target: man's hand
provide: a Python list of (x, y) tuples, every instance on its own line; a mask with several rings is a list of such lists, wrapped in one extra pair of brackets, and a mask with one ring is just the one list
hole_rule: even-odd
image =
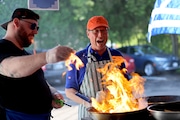
[(58, 100), (60, 100), (64, 101), (64, 100), (63, 96), (59, 93), (56, 92), (53, 96), (52, 107), (58, 109), (56, 108), (60, 108), (64, 106), (64, 104), (60, 104), (60, 103), (56, 101)]
[(60, 61), (64, 61), (68, 59), (70, 57), (71, 53), (75, 53), (75, 52), (72, 48), (65, 46), (61, 46), (59, 45), (51, 49), (46, 52), (46, 59), (47, 63), (55, 63)]

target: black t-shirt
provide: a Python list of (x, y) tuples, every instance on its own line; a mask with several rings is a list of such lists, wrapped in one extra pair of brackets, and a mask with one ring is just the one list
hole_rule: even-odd
[[(21, 112), (32, 114), (38, 114), (47, 113), (51, 111), (52, 107), (51, 105), (52, 101), (52, 96), (49, 87), (46, 82), (44, 75), (43, 69), (39, 69), (34, 73), (32, 75), (20, 78), (13, 78), (5, 76), (0, 74), (0, 93), (1, 103), (5, 108)], [(30, 55), (25, 50), (21, 50), (16, 47), (13, 43), (7, 40), (2, 39), (1, 41), (0, 39), (0, 64), (3, 59), (4, 59), (11, 56), (19, 56)]]

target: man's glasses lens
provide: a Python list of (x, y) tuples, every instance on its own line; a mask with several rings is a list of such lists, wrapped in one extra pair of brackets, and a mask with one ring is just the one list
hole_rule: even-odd
[(36, 27), (38, 31), (39, 27), (34, 23), (31, 23), (30, 29), (33, 30), (35, 30)]
[(35, 30), (35, 29), (39, 30), (39, 28), (36, 23), (32, 23), (28, 21), (24, 20), (21, 19), (21, 20), (30, 24), (31, 24), (30, 28), (31, 30)]
[(99, 32), (103, 34), (107, 34), (108, 30), (107, 27), (106, 29), (98, 30), (99, 29), (90, 30), (88, 31), (92, 31), (93, 34), (98, 34)]

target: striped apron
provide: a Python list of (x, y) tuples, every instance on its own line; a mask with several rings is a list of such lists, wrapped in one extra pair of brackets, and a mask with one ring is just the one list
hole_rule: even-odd
[[(84, 79), (80, 88), (80, 92), (86, 96), (90, 98), (92, 97), (96, 98), (96, 96), (97, 92), (105, 89), (105, 86), (101, 84), (102, 80), (101, 81), (102, 76), (98, 71), (97, 73), (97, 69), (100, 68), (104, 67), (105, 64), (111, 61), (112, 61), (111, 53), (110, 52), (108, 48), (107, 48), (110, 59), (110, 60), (97, 61), (95, 57), (92, 54), (91, 56), (90, 50), (90, 46), (88, 49), (88, 62), (86, 66), (86, 71), (84, 77)], [(78, 120), (82, 120), (82, 118), (90, 118), (90, 114), (89, 113), (86, 109), (86, 107), (85, 107), (81, 104), (79, 105)]]

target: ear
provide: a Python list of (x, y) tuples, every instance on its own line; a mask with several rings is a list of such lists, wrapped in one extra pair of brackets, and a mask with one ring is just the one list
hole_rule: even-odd
[(18, 18), (14, 18), (13, 20), (13, 24), (15, 28), (18, 27), (19, 27), (20, 21)]
[(89, 32), (90, 31), (86, 30), (87, 37), (89, 38)]

